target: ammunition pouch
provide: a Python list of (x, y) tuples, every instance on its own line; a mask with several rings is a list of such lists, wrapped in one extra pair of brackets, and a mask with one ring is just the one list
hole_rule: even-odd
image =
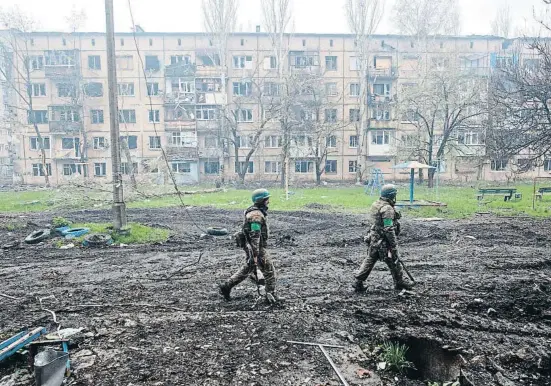
[(245, 248), (246, 244), (246, 237), (242, 230), (238, 232), (236, 232), (233, 236), (235, 240), (236, 244), (237, 247), (241, 248)]

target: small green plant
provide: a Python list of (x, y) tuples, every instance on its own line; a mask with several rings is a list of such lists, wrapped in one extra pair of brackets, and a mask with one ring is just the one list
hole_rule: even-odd
[(382, 352), (380, 356), (381, 360), (386, 363), (386, 368), (390, 370), (395, 371), (399, 373), (403, 373), (406, 369), (410, 368), (414, 368), (414, 365), (406, 359), (406, 354), (409, 348), (404, 344), (397, 343), (391, 342), (385, 342), (382, 346)]
[(54, 227), (54, 228), (58, 228), (63, 227), (70, 226), (70, 222), (66, 219), (62, 217), (54, 217), (52, 223)]

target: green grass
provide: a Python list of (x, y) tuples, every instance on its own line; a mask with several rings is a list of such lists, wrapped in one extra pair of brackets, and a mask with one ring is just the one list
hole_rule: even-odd
[[(440, 208), (435, 207), (403, 210), (406, 216), (415, 217), (467, 218), (478, 212), (489, 212), (506, 216), (525, 215), (540, 217), (547, 217), (551, 215), (551, 194), (545, 195), (543, 202), (536, 202), (535, 209), (532, 209), (533, 186), (526, 184), (514, 184), (523, 195), (523, 199), (504, 202), (502, 196), (487, 196), (480, 204), (476, 199), (477, 187), (462, 187), (442, 186), (437, 189), (429, 189), (423, 186), (415, 186), (415, 199), (445, 202), (448, 207)], [(366, 213), (369, 207), (377, 197), (364, 194), (364, 189), (360, 186), (323, 186), (325, 187), (292, 189), (293, 194), (286, 200), (282, 189), (270, 189), (272, 194), (271, 210), (293, 211), (300, 210), (330, 210), (353, 213)], [(31, 192), (0, 192), (0, 212), (27, 212), (63, 209), (91, 208), (99, 202), (88, 200), (91, 198), (104, 200), (105, 204), (97, 209), (110, 209), (109, 194), (75, 194), (73, 199), (67, 203), (67, 193), (63, 196), (53, 190), (40, 190)], [(183, 198), (185, 204), (195, 206), (210, 206), (227, 209), (243, 209), (250, 205), (250, 190), (229, 188), (225, 191), (213, 193), (186, 195)], [(176, 195), (149, 199), (138, 198), (127, 203), (128, 208), (159, 208), (180, 206), (180, 202)], [(398, 200), (405, 200), (409, 199), (409, 186), (403, 183), (399, 187)], [(190, 190), (200, 189), (191, 186)], [(147, 188), (142, 189), (147, 193)]]
[[(95, 233), (111, 234), (112, 237), (115, 243), (130, 244), (150, 244), (158, 242), (165, 242), (170, 235), (170, 231), (165, 229), (149, 227), (138, 223), (129, 223), (130, 230), (130, 234), (126, 235), (122, 235), (117, 233), (112, 233), (111, 224), (101, 223), (81, 223), (73, 225), (74, 228), (78, 228), (82, 227), (90, 229), (90, 234)], [(73, 239), (69, 242), (81, 243), (85, 236)]]
[(382, 352), (380, 356), (380, 359), (387, 364), (386, 369), (400, 373), (402, 373), (409, 368), (413, 368), (413, 364), (406, 359), (406, 354), (408, 350), (408, 346), (397, 343), (391, 342), (385, 342), (382, 346)]

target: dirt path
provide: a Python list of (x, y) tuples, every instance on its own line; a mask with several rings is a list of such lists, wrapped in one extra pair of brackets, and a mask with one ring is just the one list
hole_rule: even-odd
[[(75, 371), (72, 385), (334, 385), (340, 384), (319, 349), (285, 343), (290, 340), (343, 345), (346, 349), (328, 349), (351, 385), (426, 385), (422, 380), (443, 381), (454, 379), (460, 368), (474, 385), (551, 385), (551, 222), (531, 219), (500, 219), (488, 216), (467, 220), (432, 222), (405, 219), (400, 242), (404, 259), (412, 274), (421, 282), (414, 296), (400, 296), (391, 287), (391, 275), (380, 262), (369, 279), (367, 295), (355, 295), (350, 288), (351, 277), (366, 252), (361, 240), (365, 230), (364, 217), (336, 213), (276, 212), (270, 214), (272, 237), (270, 249), (278, 269), (280, 293), (286, 298), (279, 310), (256, 304), (256, 288), (247, 281), (233, 291), (234, 301), (224, 302), (217, 292), (217, 284), (238, 268), (242, 255), (229, 238), (201, 239), (192, 219), (202, 228), (213, 225), (237, 230), (242, 212), (199, 208), (191, 209), (192, 218), (180, 209), (130, 210), (130, 220), (170, 228), (178, 234), (164, 245), (93, 250), (59, 250), (50, 245), (26, 246), (19, 250), (4, 250), (0, 256), (0, 292), (20, 299), (0, 298), (0, 338), (15, 333), (22, 327), (44, 326), (55, 330), (51, 314), (40, 309), (37, 297), (56, 296), (45, 303), (54, 310), (62, 327), (85, 327), (83, 333), (74, 339), (71, 351)], [(395, 375), (375, 370), (376, 357), (370, 355), (376, 344), (388, 339), (408, 344), (409, 358), (418, 369), (394, 380)], [(80, 221), (107, 221), (108, 211), (80, 211), (65, 216)], [(26, 368), (25, 361), (15, 358), (0, 366), (0, 378)], [(15, 385), (34, 385), (26, 371), (19, 371)], [(8, 234), (7, 230), (0, 233), (0, 242), (26, 234), (29, 229)], [(359, 379), (354, 372), (361, 367), (371, 370), (371, 378)], [(26, 219), (40, 225), (51, 219), (39, 215)], [(199, 264), (180, 269), (196, 261), (202, 253)]]

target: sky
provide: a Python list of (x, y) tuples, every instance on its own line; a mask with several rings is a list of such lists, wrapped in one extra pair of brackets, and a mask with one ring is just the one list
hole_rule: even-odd
[[(196, 32), (203, 31), (201, 8), (201, 0), (114, 0), (115, 28), (117, 32), (130, 32), (132, 25), (129, 15), (128, 1), (131, 4), (135, 22), (144, 28), (146, 32)], [(79, 12), (84, 9), (86, 20), (81, 30), (100, 32), (105, 30), (104, 0), (0, 0), (0, 9), (16, 5), (23, 11), (38, 21), (40, 30), (55, 31), (69, 31), (66, 19), (73, 9)], [(534, 25), (533, 11), (542, 9), (542, 0), (458, 0), (462, 10), (462, 34), (489, 34), (491, 30), (491, 22), (499, 5), (505, 3), (509, 4), (513, 18), (513, 30), (529, 28)], [(293, 0), (294, 33), (349, 33), (344, 15), (344, 0)], [(262, 25), (260, 0), (240, 0), (240, 9), (238, 13), (238, 31), (253, 32), (256, 25)], [(385, 0), (385, 17), (376, 33), (391, 33), (395, 32), (390, 16), (394, 0)]]

